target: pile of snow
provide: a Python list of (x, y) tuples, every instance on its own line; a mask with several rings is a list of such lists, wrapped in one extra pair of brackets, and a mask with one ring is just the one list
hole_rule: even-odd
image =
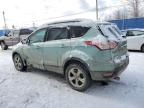
[(130, 64), (126, 71), (122, 74), (121, 79), (120, 81), (115, 81), (111, 82), (108, 86), (102, 86), (99, 84), (95, 82), (92, 85), (86, 92), (81, 93), (71, 89), (67, 84), (63, 76), (49, 72), (42, 71), (38, 70), (32, 70), (29, 72), (24, 73), (16, 71), (16, 70), (13, 64), (11, 56), (11, 51), (10, 49), (6, 51), (4, 51), (0, 50), (0, 108), (82, 108), (137, 108), (144, 108), (144, 65), (143, 67), (144, 61), (144, 54), (142, 53), (134, 52), (130, 52)]

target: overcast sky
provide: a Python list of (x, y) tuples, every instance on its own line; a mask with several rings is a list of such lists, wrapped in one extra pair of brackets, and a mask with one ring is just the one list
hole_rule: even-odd
[[(0, 28), (4, 26), (2, 12), (3, 10), (5, 13), (6, 20), (8, 27), (10, 27), (14, 24), (17, 27), (32, 26), (32, 25), (34, 21), (36, 25), (38, 25), (49, 22), (55, 20), (65, 19), (74, 18), (86, 18), (95, 19), (95, 15), (96, 16), (94, 11), (89, 11), (88, 13), (87, 10), (95, 9), (95, 0), (1, 0), (0, 5)], [(120, 0), (98, 0), (99, 8), (103, 7), (107, 7), (115, 5), (120, 3), (117, 1), (122, 1)], [(54, 17), (57, 17), (66, 15), (70, 15), (75, 13), (84, 12), (82, 11), (86, 11), (86, 12), (78, 15), (72, 15), (74, 16), (60, 18), (54, 19)], [(105, 13), (101, 13), (100, 17), (101, 17), (105, 16), (103, 14)]]

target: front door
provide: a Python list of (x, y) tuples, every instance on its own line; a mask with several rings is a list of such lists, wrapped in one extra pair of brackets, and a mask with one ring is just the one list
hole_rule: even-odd
[(44, 69), (43, 64), (43, 51), (42, 49), (44, 45), (44, 41), (46, 32), (47, 29), (45, 28), (43, 29), (41, 29), (37, 31), (30, 35), (30, 37), (28, 38), (26, 46), (23, 48), (26, 48), (22, 51), (24, 51), (24, 55), (26, 55), (26, 57), (25, 57), (28, 64), (31, 65), (36, 68), (43, 69)]
[(17, 30), (13, 31), (13, 32), (12, 45), (15, 45), (19, 43), (20, 41), (20, 36), (19, 35), (20, 31), (18, 30)]

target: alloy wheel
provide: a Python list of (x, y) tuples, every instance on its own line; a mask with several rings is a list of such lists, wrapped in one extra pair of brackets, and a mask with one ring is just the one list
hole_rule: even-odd
[(22, 61), (19, 55), (15, 55), (14, 58), (14, 63), (17, 70), (21, 70), (23, 67)]
[(78, 87), (83, 87), (85, 85), (86, 79), (85, 75), (84, 74), (80, 69), (76, 68), (73, 68), (69, 70), (68, 75), (69, 82), (75, 87), (80, 88)]

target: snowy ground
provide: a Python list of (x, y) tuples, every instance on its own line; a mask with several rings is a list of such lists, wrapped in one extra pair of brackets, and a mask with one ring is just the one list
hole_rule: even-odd
[(85, 92), (81, 93), (73, 90), (67, 85), (65, 80), (64, 80), (63, 76), (57, 74), (53, 74), (49, 72), (45, 72), (38, 70), (32, 70), (31, 72), (23, 73), (16, 71), (13, 64), (11, 57), (11, 49), (10, 49), (6, 51), (2, 51), (0, 48), (0, 108), (81, 108), (79, 107), (86, 108), (144, 108), (144, 54), (139, 52), (130, 52), (130, 64), (126, 71), (121, 75), (121, 80), (119, 81), (115, 81), (111, 82), (108, 86), (102, 86), (99, 84), (95, 82), (92, 85), (90, 89), (89, 89)]

